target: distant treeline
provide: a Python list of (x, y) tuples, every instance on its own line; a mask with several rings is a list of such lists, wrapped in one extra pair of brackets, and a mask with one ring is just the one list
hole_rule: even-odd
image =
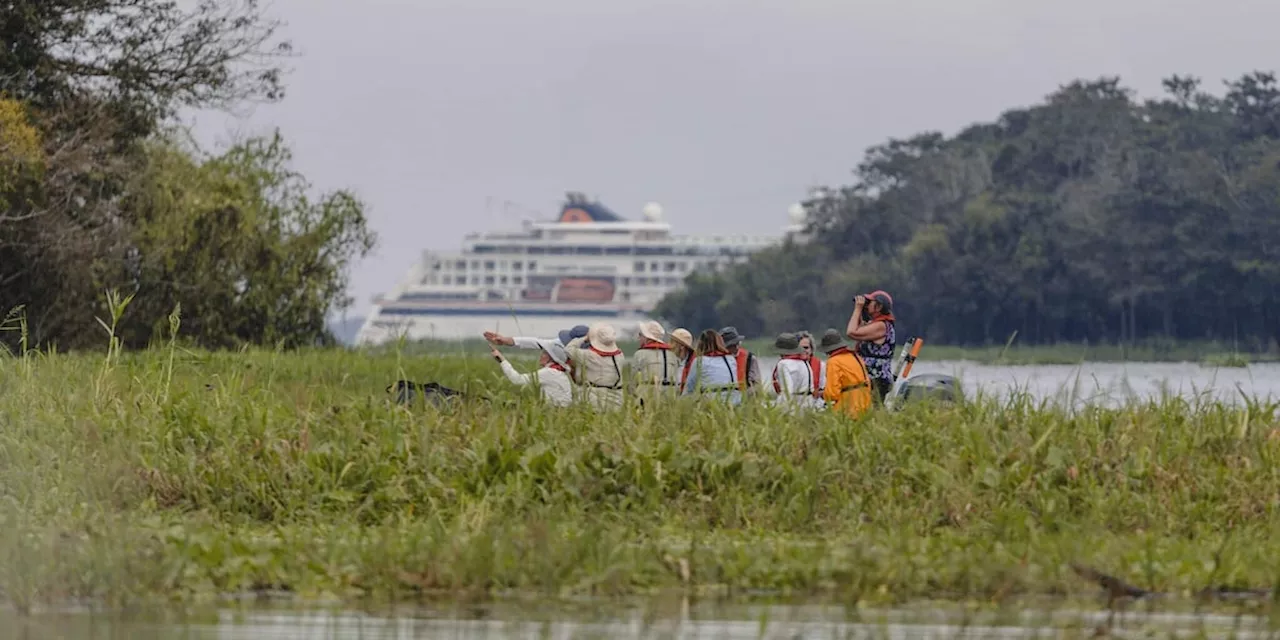
[(810, 243), (771, 249), (720, 275), (691, 275), (684, 290), (663, 300), (657, 312), (670, 322), (690, 327), (733, 325), (753, 336), (798, 327), (843, 326), (854, 294), (884, 288), (894, 296), (902, 332), (925, 335), (934, 343), (969, 345), (1003, 342), (1016, 331), (1020, 342), (1129, 342), (1154, 339), (1237, 341), (1242, 347), (1264, 348), (1280, 337), (1280, 91), (1274, 73), (1254, 72), (1227, 83), (1221, 96), (1203, 90), (1197, 78), (1174, 76), (1164, 81), (1164, 97), (1140, 101), (1115, 78), (1072, 82), (1031, 108), (1008, 110), (993, 122), (970, 126), (952, 138), (932, 131), (870, 148), (851, 185), (823, 190), (808, 202)]

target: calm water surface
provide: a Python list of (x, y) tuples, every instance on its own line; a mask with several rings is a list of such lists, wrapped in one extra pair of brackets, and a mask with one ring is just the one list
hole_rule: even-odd
[[(1157, 399), (1166, 394), (1190, 399), (1215, 400), (1232, 403), (1241, 402), (1244, 395), (1261, 401), (1280, 400), (1280, 363), (1265, 363), (1236, 368), (1204, 366), (1198, 363), (1087, 363), (1072, 365), (995, 366), (963, 361), (930, 361), (921, 358), (913, 367), (912, 374), (937, 373), (957, 376), (966, 393), (1007, 399), (1013, 394), (1026, 394), (1034, 399), (1075, 406), (1090, 404), (1113, 406), (1134, 400)], [(767, 378), (776, 362), (776, 358), (761, 357), (762, 372)]]
[(529, 605), (412, 609), (376, 614), (351, 612), (301, 611), (244, 608), (215, 610), (186, 619), (137, 617), (127, 621), (81, 612), (45, 613), (22, 618), (0, 610), (0, 638), (80, 640), (99, 639), (178, 640), (313, 640), (399, 640), (413, 638), (767, 638), (788, 639), (863, 638), (1092, 638), (1100, 626), (1107, 626), (1112, 637), (1212, 637), (1257, 638), (1274, 636), (1264, 618), (1246, 615), (1149, 613), (1137, 611), (1110, 617), (1107, 613), (1077, 610), (1042, 611), (1026, 610), (963, 615), (960, 611), (933, 609), (856, 611), (842, 607), (802, 606), (689, 605), (685, 604), (630, 607), (583, 604), (575, 608)]

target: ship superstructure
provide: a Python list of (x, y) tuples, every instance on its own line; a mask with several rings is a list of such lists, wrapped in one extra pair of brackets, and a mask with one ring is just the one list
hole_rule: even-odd
[(664, 296), (681, 286), (685, 277), (699, 270), (718, 270), (747, 259), (750, 254), (780, 241), (785, 233), (799, 233), (803, 225), (803, 208), (792, 207), (790, 226), (777, 236), (740, 235), (674, 236), (658, 204), (645, 205), (642, 220), (628, 220), (580, 193), (569, 193), (556, 220), (525, 222), (521, 230), (468, 234), (458, 252), (425, 252), (393, 291), (374, 299), (374, 309), (357, 336), (357, 343), (376, 344), (404, 335), (408, 340), (477, 338), (487, 329), (510, 335), (552, 336), (569, 326), (607, 320), (628, 336)]

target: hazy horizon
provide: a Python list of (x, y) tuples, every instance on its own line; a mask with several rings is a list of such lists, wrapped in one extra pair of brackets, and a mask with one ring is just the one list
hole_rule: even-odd
[(746, 233), (778, 233), (786, 222), (786, 209), (815, 184), (843, 185), (868, 146), (931, 129), (951, 134), (965, 126), (1035, 102), (1072, 79), (1116, 75), (1145, 97), (1159, 92), (1161, 79), (1175, 73), (1201, 76), (1207, 89), (1218, 93), (1222, 81), (1256, 69), (1270, 69), (1280, 50), (1268, 28), (1280, 7), (1246, 2), (1143, 0), (1044, 5), (1003, 1), (821, 4), (807, 0), (771, 2), (613, 2), (606, 6), (575, 0), (549, 0), (534, 7), (483, 0), (436, 2), (276, 0), (269, 10), (287, 23), (281, 34), (297, 46), (285, 101), (238, 115), (202, 113), (192, 120), (202, 141), (215, 145), (235, 133), (264, 133), (278, 126), (295, 151), (296, 166), (321, 190), (350, 188), (365, 200), (380, 246), (352, 271), (353, 318), (368, 314), (372, 295), (391, 289), (424, 249), (456, 250), (465, 234), (519, 223), (521, 213), (555, 214), (565, 191), (583, 191), (633, 219), (647, 201), (660, 202), (677, 233), (700, 234), (731, 226)]

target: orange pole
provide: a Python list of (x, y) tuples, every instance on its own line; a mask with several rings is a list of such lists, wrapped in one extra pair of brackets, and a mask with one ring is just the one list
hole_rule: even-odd
[(922, 338), (916, 338), (910, 352), (906, 359), (905, 367), (900, 375), (900, 379), (906, 379), (908, 376), (915, 360), (916, 360), (921, 349), (924, 341)]

